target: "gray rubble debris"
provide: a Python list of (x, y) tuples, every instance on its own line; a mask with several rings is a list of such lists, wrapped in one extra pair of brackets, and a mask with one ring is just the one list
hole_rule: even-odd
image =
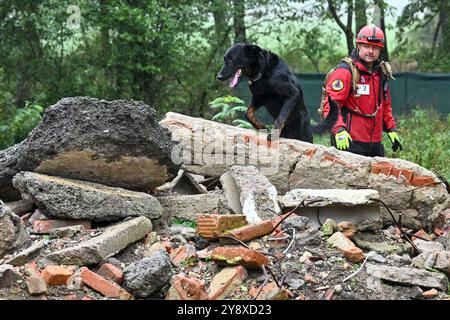
[(128, 266), (124, 271), (124, 281), (123, 286), (128, 292), (132, 293), (135, 297), (142, 298), (147, 297), (156, 291), (162, 288), (170, 282), (173, 272), (170, 259), (167, 253), (161, 250), (157, 250), (150, 256)]
[(405, 267), (397, 267), (367, 263), (366, 266), (366, 271), (368, 275), (387, 281), (404, 285), (413, 286), (419, 286), (423, 288), (434, 288), (443, 291), (447, 291), (447, 278), (444, 274), (411, 268)]
[(82, 266), (96, 264), (114, 255), (131, 244), (145, 237), (152, 229), (151, 221), (145, 217), (138, 217), (118, 224), (108, 228), (100, 235), (79, 244), (75, 246), (56, 251), (46, 256), (46, 258), (59, 264), (76, 265)]
[(145, 216), (152, 219), (159, 218), (162, 214), (163, 210), (157, 199), (149, 194), (101, 185), (96, 183), (44, 175), (30, 172), (21, 172), (14, 176), (13, 183), (16, 188), (21, 191), (23, 197), (31, 199), (35, 202), (40, 210), (46, 213), (46, 216), (62, 219), (78, 219), (98, 221), (112, 221), (131, 216)]
[(108, 101), (85, 97), (70, 97), (62, 99), (52, 106), (46, 108), (42, 121), (30, 134), (26, 140), (5, 150), (0, 151), (0, 193), (4, 201), (20, 200), (20, 194), (12, 185), (12, 177), (20, 171), (32, 171), (44, 174), (89, 181), (111, 186), (146, 192), (170, 180), (178, 173), (179, 165), (173, 164), (172, 157), (173, 144), (169, 131), (158, 124), (155, 110), (143, 102), (122, 100)]

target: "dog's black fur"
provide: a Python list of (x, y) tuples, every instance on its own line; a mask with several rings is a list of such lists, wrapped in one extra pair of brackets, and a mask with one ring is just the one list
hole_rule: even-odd
[(274, 128), (280, 130), (280, 136), (309, 142), (313, 143), (313, 134), (321, 134), (331, 130), (338, 118), (338, 105), (329, 98), (330, 108), (330, 113), (322, 123), (311, 126), (309, 116), (303, 100), (303, 94), (296, 77), (276, 54), (263, 49), (256, 45), (237, 43), (228, 49), (224, 56), (224, 65), (217, 76), (218, 80), (223, 81), (232, 78), (241, 70), (240, 76), (234, 88), (243, 76), (247, 77), (252, 99), (246, 114), (247, 119), (256, 129), (265, 129), (264, 125), (256, 119), (255, 111), (264, 105), (269, 113), (276, 119)]

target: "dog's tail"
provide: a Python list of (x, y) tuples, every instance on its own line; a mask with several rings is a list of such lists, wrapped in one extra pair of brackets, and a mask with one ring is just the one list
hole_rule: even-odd
[(314, 134), (323, 134), (327, 132), (330, 132), (333, 127), (338, 119), (338, 112), (339, 114), (338, 104), (328, 96), (328, 100), (330, 108), (330, 111), (328, 115), (324, 120), (324, 121), (318, 124), (312, 126), (313, 135)]

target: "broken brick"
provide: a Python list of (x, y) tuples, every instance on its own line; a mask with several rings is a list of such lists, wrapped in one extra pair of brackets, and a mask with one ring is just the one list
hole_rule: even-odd
[(97, 291), (105, 296), (110, 297), (122, 299), (133, 299), (132, 295), (130, 294), (114, 282), (110, 281), (99, 275), (91, 271), (88, 268), (84, 267), (80, 271), (80, 275), (84, 284)]
[(214, 276), (211, 282), (209, 292), (209, 300), (221, 300), (223, 299), (232, 292), (234, 292), (243, 282), (247, 276), (247, 272), (245, 268), (241, 266), (237, 266), (233, 267), (227, 267)]
[(194, 246), (189, 244), (187, 244), (174, 249), (173, 249), (170, 255), (170, 259), (171, 261), (175, 266), (179, 267), (183, 262), (192, 257), (196, 257), (196, 250)]
[(48, 285), (66, 285), (67, 281), (72, 275), (74, 273), (74, 269), (70, 267), (64, 267), (52, 265), (45, 267), (41, 274), (45, 281)]
[(173, 249), (171, 243), (168, 241), (163, 241), (161, 244), (163, 245), (166, 251), (166, 252), (170, 254), (171, 253)]
[(266, 220), (256, 224), (248, 225), (243, 227), (232, 230), (223, 235), (228, 235), (238, 239), (244, 242), (247, 241), (264, 236), (271, 233), (273, 229), (272, 221)]
[(354, 167), (341, 159), (342, 158), (334, 157), (329, 155), (325, 155), (322, 159), (322, 161), (328, 161), (332, 162), (333, 166), (336, 162), (337, 163), (343, 166), (348, 168), (353, 169)]
[(356, 228), (353, 224), (353, 223), (346, 221), (344, 221), (337, 224), (337, 227), (338, 231), (342, 232), (346, 237), (351, 239), (352, 238), (355, 236), (356, 232)]
[(209, 239), (214, 238), (219, 236), (228, 230), (238, 228), (248, 224), (244, 215), (232, 215), (206, 214), (204, 215), (199, 215), (197, 221), (197, 225), (198, 233), (201, 237)]
[(438, 236), (438, 237), (443, 235), (444, 233), (444, 232), (441, 228), (437, 227), (435, 227), (433, 232), (434, 232), (435, 235)]
[(44, 234), (48, 233), (52, 230), (58, 228), (70, 226), (81, 225), (86, 229), (90, 229), (91, 227), (91, 222), (86, 220), (38, 220), (33, 223), (34, 232), (40, 234)]
[(405, 169), (401, 170), (400, 176), (406, 177), (404, 178), (409, 182), (410, 182), (413, 176), (413, 172), (414, 173), (412, 170), (408, 170)]
[(428, 298), (432, 298), (438, 295), (438, 291), (436, 289), (432, 289), (427, 291), (426, 291), (422, 293), (422, 296)]
[(101, 275), (102, 276), (106, 279), (113, 281), (120, 285), (123, 281), (124, 279), (124, 275), (121, 269), (109, 263), (103, 263), (97, 272), (97, 274)]
[(410, 182), (412, 186), (428, 186), (433, 187), (435, 186), (435, 182), (433, 178), (429, 176), (416, 176), (414, 175), (411, 180)]
[(179, 274), (172, 277), (172, 285), (169, 290), (166, 296), (166, 300), (207, 300), (208, 296), (205, 291), (205, 287), (204, 282), (198, 279)]
[(304, 277), (304, 281), (307, 283), (314, 284), (319, 284), (319, 281), (314, 278), (311, 274), (307, 273)]
[[(284, 288), (280, 288), (273, 282), (271, 282), (264, 286), (261, 290), (258, 288), (252, 288), (249, 293), (254, 299), (256, 296), (256, 300), (288, 300), (290, 295), (292, 295), (288, 290)], [(259, 296), (258, 294), (259, 291)]]
[(348, 248), (339, 248), (338, 250), (344, 255), (346, 259), (353, 263), (357, 263), (363, 260), (364, 260), (364, 252), (359, 248), (355, 246), (356, 247)]
[(46, 282), (42, 276), (35, 274), (26, 279), (26, 283), (28, 291), (31, 295), (37, 295), (46, 294), (47, 292), (47, 286)]
[(269, 262), (268, 258), (260, 252), (242, 247), (217, 247), (212, 251), (211, 258), (219, 263), (223, 263), (229, 265), (242, 265), (249, 268), (259, 268), (263, 265), (267, 265)]
[(307, 150), (304, 154), (309, 157), (311, 158), (316, 152), (318, 150), (315, 148), (311, 148)]
[(430, 236), (422, 229), (418, 231), (417, 231), (412, 238), (413, 241), (418, 238), (414, 237), (417, 236), (431, 241), (432, 240)]

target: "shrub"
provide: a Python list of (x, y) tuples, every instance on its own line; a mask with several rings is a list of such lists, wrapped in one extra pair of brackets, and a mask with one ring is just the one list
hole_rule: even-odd
[(25, 108), (17, 108), (12, 118), (4, 123), (0, 123), (0, 149), (4, 149), (9, 147), (26, 139), (29, 133), (39, 124), (42, 119), (42, 113), (44, 109), (42, 106), (36, 104), (28, 103)]

